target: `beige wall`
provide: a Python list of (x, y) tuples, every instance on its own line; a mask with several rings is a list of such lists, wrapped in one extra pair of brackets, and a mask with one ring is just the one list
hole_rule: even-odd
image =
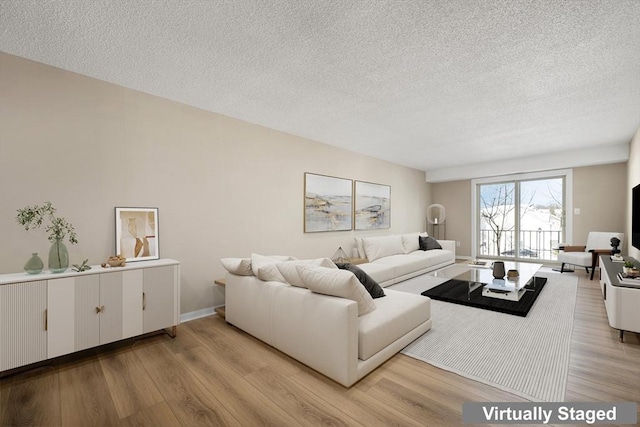
[(460, 242), (460, 246), (456, 248), (456, 256), (469, 257), (471, 253), (471, 226), (472, 222), (471, 203), (471, 185), (469, 180), (463, 180), (459, 181), (455, 181), (431, 184), (431, 194), (433, 202), (441, 204), (445, 207), (446, 213), (446, 239)]
[[(12, 56), (0, 53), (0, 274), (20, 271), (32, 252), (39, 252), (45, 261), (49, 245), (44, 230), (24, 231), (15, 221), (16, 209), (50, 200), (77, 229), (79, 244), (69, 247), (72, 264), (88, 258), (92, 264), (101, 263), (114, 252), (114, 207), (159, 207), (160, 256), (179, 260), (182, 264), (182, 314), (224, 303), (222, 291), (211, 282), (225, 273), (218, 260), (223, 257), (247, 257), (253, 252), (265, 254), (288, 254), (303, 258), (333, 255), (339, 245), (350, 253), (354, 236), (380, 235), (423, 230), (430, 194), (422, 172), (194, 108)], [(391, 230), (303, 234), (303, 173), (310, 172), (391, 185), (392, 203)]]
[(627, 189), (626, 193), (627, 197), (626, 222), (626, 230), (628, 254), (636, 259), (640, 261), (640, 251), (631, 245), (632, 217), (632, 199), (631, 192), (633, 187), (640, 184), (640, 127), (631, 142), (630, 147), (630, 157), (627, 166)]
[[(573, 216), (573, 245), (584, 245), (589, 231), (622, 231), (626, 229), (625, 223), (627, 202), (626, 197), (627, 163), (612, 164), (577, 168), (573, 168), (573, 208), (580, 208), (581, 214)], [(445, 206), (447, 214), (447, 239), (460, 241), (461, 245), (457, 249), (456, 255), (460, 257), (471, 257), (471, 226), (472, 222), (471, 207), (471, 180), (457, 181), (431, 184), (432, 203), (439, 203)], [(625, 248), (621, 248), (625, 254)]]
[[(573, 171), (573, 208), (580, 208), (580, 215), (573, 215), (573, 242), (569, 242), (577, 245), (585, 245), (589, 231), (606, 231), (625, 232), (626, 208), (627, 204), (625, 183), (627, 178), (627, 163), (617, 163), (615, 164), (576, 168)], [(624, 246), (621, 250), (626, 254)], [(627, 232), (624, 239), (628, 239)]]

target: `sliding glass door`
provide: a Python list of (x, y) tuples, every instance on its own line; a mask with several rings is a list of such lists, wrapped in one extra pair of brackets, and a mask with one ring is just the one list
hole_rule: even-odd
[(477, 257), (519, 260), (532, 260), (551, 261), (556, 260), (558, 244), (566, 240), (566, 224), (565, 220), (567, 185), (567, 181), (564, 175), (539, 178), (498, 180), (476, 183), (475, 193), (476, 203), (476, 251)]

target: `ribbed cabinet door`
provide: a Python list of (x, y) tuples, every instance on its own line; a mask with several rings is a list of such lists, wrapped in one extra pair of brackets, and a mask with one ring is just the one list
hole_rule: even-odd
[(52, 358), (66, 354), (73, 353), (75, 349), (75, 281), (73, 277), (67, 277), (56, 279), (50, 279), (47, 286), (48, 326), (47, 330), (48, 358)]
[(97, 346), (100, 344), (100, 314), (98, 310), (100, 307), (100, 275), (96, 274), (94, 275), (79, 276), (75, 278), (75, 350), (78, 351)]
[(144, 269), (143, 278), (143, 290), (144, 294), (143, 303), (144, 308), (143, 313), (143, 332), (145, 333), (158, 330), (169, 327), (174, 325), (175, 300), (176, 302), (175, 291), (176, 282), (175, 277), (176, 266), (164, 266)]
[(111, 272), (98, 275), (100, 278), (100, 305), (101, 309), (100, 318), (100, 344), (104, 344), (116, 341), (123, 338), (123, 277), (122, 272)]
[(127, 338), (138, 335), (143, 334), (143, 269), (131, 270), (123, 272), (123, 338)]
[(47, 301), (47, 281), (35, 281), (26, 283), (10, 284), (0, 286), (0, 371), (6, 370), (47, 359), (47, 339), (45, 313)]

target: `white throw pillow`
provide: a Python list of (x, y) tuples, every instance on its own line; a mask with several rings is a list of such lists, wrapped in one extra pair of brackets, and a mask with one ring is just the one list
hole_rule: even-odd
[(402, 237), (398, 235), (392, 235), (392, 236), (364, 238), (363, 243), (366, 257), (370, 262), (382, 257), (400, 254), (405, 254), (405, 250), (402, 241)]
[(363, 243), (363, 239), (358, 237), (356, 237), (354, 238), (356, 245), (356, 246), (358, 253), (358, 257), (361, 258), (366, 258), (365, 249), (364, 251)]
[(416, 251), (420, 249), (419, 244), (419, 236), (425, 237), (429, 235), (425, 232), (421, 233), (410, 233), (401, 235), (402, 239), (403, 246), (406, 254)]
[(318, 266), (306, 265), (301, 266), (297, 266), (298, 272), (305, 286), (313, 292), (349, 299), (358, 302), (358, 317), (371, 312), (377, 308), (371, 296), (353, 273), (347, 270), (333, 269)]
[(245, 276), (250, 276), (254, 275), (252, 268), (252, 262), (251, 258), (224, 258), (220, 260), (224, 268), (229, 272), (233, 274)]
[(253, 273), (261, 280), (266, 281), (277, 281), (286, 283), (286, 281), (279, 271), (276, 265), (278, 263), (294, 260), (297, 258), (286, 256), (264, 256), (253, 253), (251, 259), (251, 265)]
[(338, 268), (332, 260), (328, 258), (320, 258), (316, 259), (293, 261), (285, 262), (276, 264), (277, 267), (282, 276), (285, 278), (286, 282), (294, 286), (306, 288), (298, 272), (297, 267), (303, 265), (312, 265), (324, 267), (332, 269), (336, 269)]

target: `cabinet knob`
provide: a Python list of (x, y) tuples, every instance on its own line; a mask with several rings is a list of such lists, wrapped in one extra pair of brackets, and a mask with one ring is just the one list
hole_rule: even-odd
[(96, 313), (97, 314), (102, 313), (100, 312), (104, 312), (104, 306), (99, 306), (101, 307), (95, 307)]

